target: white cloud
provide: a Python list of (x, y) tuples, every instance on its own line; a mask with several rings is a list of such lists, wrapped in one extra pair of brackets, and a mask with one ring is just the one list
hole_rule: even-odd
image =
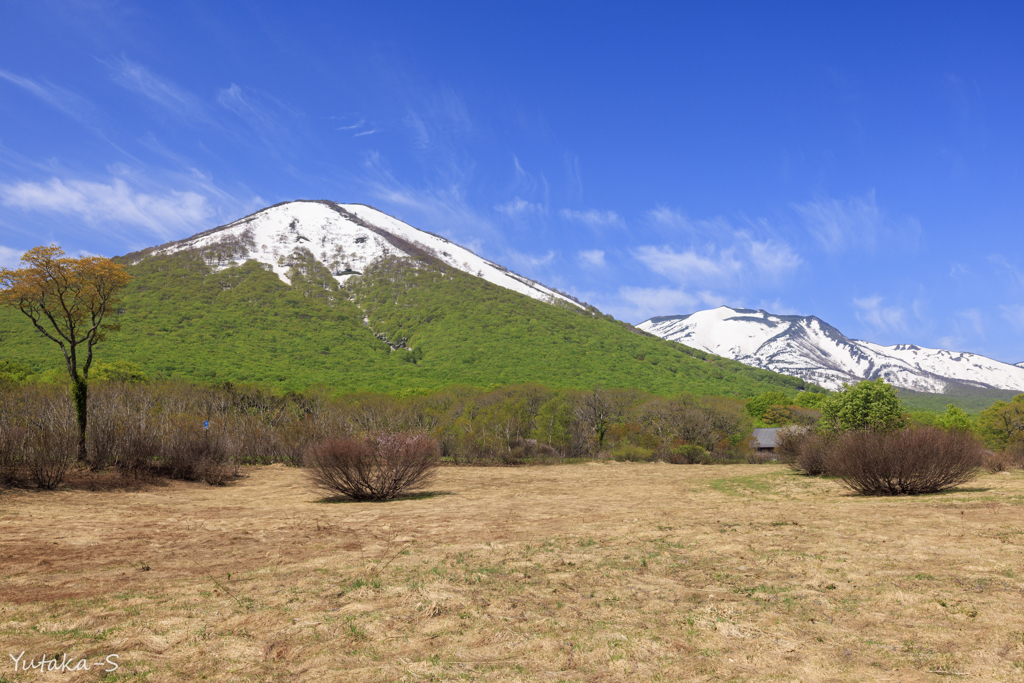
[(1009, 275), (1011, 282), (1024, 291), (1024, 271), (1018, 268), (1002, 255), (998, 254), (989, 255), (989, 261), (997, 265)]
[(680, 283), (684, 283), (696, 281), (703, 282), (710, 280), (721, 282), (738, 276), (745, 266), (735, 255), (735, 250), (731, 248), (717, 251), (714, 245), (710, 245), (703, 255), (692, 248), (678, 253), (669, 246), (658, 247), (646, 246), (639, 247), (633, 255), (650, 269)]
[(594, 227), (610, 226), (625, 227), (625, 222), (615, 211), (602, 211), (591, 209), (583, 211), (577, 210), (563, 209), (560, 213), (563, 217), (574, 222), (579, 222)]
[(433, 149), (448, 151), (454, 147), (456, 139), (473, 132), (474, 125), (463, 99), (450, 88), (444, 88), (434, 93), (416, 109), (410, 108), (407, 112), (404, 122), (412, 131), (415, 146), (422, 150)]
[(20, 258), (26, 252), (0, 245), (0, 267), (12, 268), (16, 268), (20, 266)]
[(550, 251), (542, 256), (537, 256), (509, 249), (505, 252), (511, 262), (520, 268), (534, 268), (549, 265), (555, 259), (555, 251)]
[(144, 96), (163, 107), (181, 115), (202, 120), (209, 121), (209, 116), (203, 103), (194, 95), (170, 82), (161, 79), (143, 66), (122, 56), (120, 60), (106, 64), (111, 68), (113, 80), (120, 85)]
[(803, 221), (806, 228), (826, 251), (835, 253), (855, 248), (872, 249), (882, 242), (888, 247), (895, 243), (904, 248), (914, 248), (920, 233), (920, 225), (916, 218), (909, 217), (899, 222), (889, 219), (877, 205), (874, 189), (864, 197), (852, 197), (846, 200), (824, 198), (801, 204), (791, 205)]
[(404, 209), (402, 218), (420, 228), (437, 231), (479, 254), (486, 237), (499, 242), (501, 235), (489, 218), (481, 214), (469, 204), (465, 194), (465, 179), (456, 172), (456, 176), (444, 184), (415, 187), (400, 181), (387, 169), (378, 152), (368, 154), (365, 164), (366, 173), (361, 179), (361, 183), (369, 195), (384, 205)]
[(753, 240), (747, 233), (742, 236), (748, 240), (746, 246), (753, 265), (760, 272), (771, 277), (777, 277), (789, 271), (795, 270), (804, 261), (787, 244), (771, 240), (759, 241)]
[(193, 191), (171, 191), (158, 195), (134, 191), (123, 178), (114, 178), (109, 184), (78, 180), (65, 181), (58, 178), (52, 178), (45, 183), (21, 182), (0, 186), (0, 201), (3, 205), (24, 210), (76, 215), (88, 223), (114, 221), (146, 228), (152, 233), (164, 238), (172, 237), (175, 229), (184, 226), (194, 227), (215, 214), (205, 196)]
[(883, 306), (883, 297), (877, 296), (862, 298), (854, 298), (853, 302), (857, 309), (855, 315), (860, 322), (880, 331), (906, 331), (905, 311), (897, 306)]
[(40, 83), (11, 73), (0, 69), (0, 78), (8, 81), (20, 87), (51, 105), (70, 117), (85, 123), (85, 114), (93, 109), (92, 105), (85, 99), (61, 87), (48, 83)]
[(968, 310), (959, 311), (958, 314), (967, 324), (977, 336), (984, 336), (984, 329), (982, 313), (977, 309), (966, 309)]
[(798, 310), (793, 308), (779, 299), (770, 302), (762, 300), (760, 304), (758, 304), (758, 308), (776, 315), (801, 315)]
[(772, 280), (778, 279), (801, 265), (804, 260), (786, 243), (773, 237), (759, 238), (754, 232), (771, 232), (766, 221), (754, 222), (749, 220), (749, 229), (736, 228), (730, 221), (722, 217), (706, 220), (692, 220), (681, 212), (664, 206), (659, 206), (647, 212), (648, 218), (655, 223), (672, 230), (674, 236), (679, 232), (685, 233), (687, 241), (704, 244), (703, 248), (692, 246), (688, 250), (678, 253), (669, 247), (643, 247), (637, 251), (637, 256), (653, 270), (682, 281), (700, 278), (730, 277), (739, 281), (749, 279), (749, 275), (755, 273)]
[(353, 130), (357, 129), (361, 127), (365, 124), (365, 119), (361, 119), (360, 121), (355, 124), (344, 126), (338, 127), (337, 130)]
[(363, 131), (356, 133), (355, 133), (353, 137), (359, 137), (364, 136), (371, 135), (377, 132), (376, 128), (365, 131)]
[(527, 201), (517, 196), (512, 200), (504, 204), (496, 205), (494, 209), (511, 217), (527, 214), (541, 214), (546, 213), (545, 206)]
[(1024, 305), (1000, 305), (999, 308), (1002, 315), (1015, 329), (1024, 331)]
[(603, 267), (606, 265), (605, 256), (605, 252), (601, 250), (588, 250), (579, 252), (578, 257), (579, 261), (583, 264), (598, 267)]
[(601, 306), (602, 310), (610, 313), (623, 320), (641, 322), (655, 316), (689, 313), (704, 309), (717, 307), (729, 303), (727, 298), (709, 291), (688, 292), (680, 289), (668, 288), (622, 287), (618, 293), (618, 301)]

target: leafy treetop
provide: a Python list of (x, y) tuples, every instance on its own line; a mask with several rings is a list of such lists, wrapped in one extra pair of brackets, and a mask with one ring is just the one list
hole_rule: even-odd
[(882, 378), (871, 381), (862, 381), (852, 386), (844, 385), (842, 390), (830, 396), (821, 406), (823, 427), (835, 431), (868, 430), (878, 432), (890, 432), (903, 428), (907, 423), (896, 389)]
[[(116, 329), (116, 325), (104, 323), (105, 318), (117, 301), (117, 294), (131, 279), (124, 267), (102, 257), (67, 258), (60, 246), (35, 247), (20, 258), (25, 267), (16, 270), (0, 269), (0, 304), (15, 308), (28, 317), (39, 332), (60, 346), (72, 380), (81, 375), (86, 378), (91, 364), (93, 347), (102, 340), (107, 330)], [(87, 352), (83, 364), (79, 368), (78, 347), (85, 343)]]

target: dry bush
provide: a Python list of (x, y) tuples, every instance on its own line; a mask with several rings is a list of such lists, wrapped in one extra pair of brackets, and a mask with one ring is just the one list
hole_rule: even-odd
[(425, 435), (414, 433), (378, 433), (361, 437), (344, 437), (323, 441), (312, 446), (307, 455), (307, 464), (312, 482), (321, 489), (359, 501), (376, 501), (389, 500), (426, 484), (439, 464), (437, 444)]
[(990, 473), (995, 473), (1007, 471), (1013, 468), (1015, 464), (1013, 456), (1007, 452), (993, 451), (987, 450), (983, 453), (982, 460), (982, 467)]
[(746, 456), (746, 462), (749, 464), (765, 464), (774, 462), (778, 462), (776, 456), (770, 451), (760, 451), (756, 449), (751, 449)]
[(78, 458), (77, 437), (77, 426), (71, 401), (65, 388), (52, 386), (29, 386), (5, 398), (0, 420), (4, 425), (6, 447), (0, 447), (8, 453), (0, 458), (8, 461), (0, 466), (7, 470), (8, 483), (33, 483), (44, 490), (58, 487)]
[(912, 495), (942, 491), (973, 479), (983, 460), (983, 450), (979, 441), (970, 433), (961, 431), (947, 431), (937, 428), (903, 429), (888, 434), (863, 431), (849, 432), (837, 438), (827, 456), (827, 468), (831, 474), (839, 476), (848, 487), (863, 495)]
[(1024, 439), (1018, 439), (1010, 444), (1005, 450), (1004, 452), (1009, 456), (1012, 467), (1019, 468), (1024, 468)]
[(26, 448), (26, 442), (29, 432), (24, 426), (5, 420), (0, 414), (0, 486), (12, 486), (21, 483), (24, 457)]
[(237, 459), (228, 451), (224, 437), (214, 429), (205, 429), (194, 424), (194, 421), (187, 418), (168, 420), (161, 441), (161, 459), (163, 473), (172, 478), (193, 481), (203, 481), (212, 485), (222, 485), (238, 473)]
[(40, 488), (52, 490), (61, 484), (68, 471), (75, 462), (78, 455), (78, 434), (72, 429), (35, 429), (30, 431), (25, 446), (26, 459), (29, 478)]
[(520, 438), (513, 441), (509, 450), (499, 455), (503, 465), (511, 465), (539, 464), (556, 462), (562, 459), (558, 451), (548, 444), (540, 443), (535, 439), (524, 439)]
[(829, 455), (833, 445), (834, 435), (826, 434), (808, 433), (798, 441), (795, 459), (788, 463), (792, 469), (813, 476), (831, 474), (829, 470)]
[(116, 467), (122, 476), (132, 478), (147, 477), (160, 453), (160, 442), (155, 418), (156, 404), (152, 390), (144, 385), (104, 382), (96, 385), (90, 393), (90, 414), (87, 437), (90, 468), (96, 471), (112, 466)]
[(780, 429), (776, 434), (776, 444), (774, 450), (774, 454), (778, 462), (792, 466), (796, 463), (802, 443), (811, 434), (811, 430), (805, 427), (795, 426), (790, 426)]
[(665, 462), (672, 464), (710, 464), (711, 458), (707, 450), (699, 446), (691, 444), (684, 444), (673, 449), (664, 455)]
[(654, 458), (654, 452), (648, 449), (628, 443), (620, 443), (614, 447), (611, 453), (611, 458), (617, 461), (636, 462), (651, 462)]

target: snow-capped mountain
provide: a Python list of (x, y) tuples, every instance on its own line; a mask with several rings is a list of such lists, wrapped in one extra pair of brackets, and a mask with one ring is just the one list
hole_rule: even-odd
[(298, 200), (269, 207), (232, 223), (203, 232), (186, 239), (134, 254), (127, 257), (137, 262), (149, 255), (169, 254), (185, 250), (199, 250), (214, 269), (219, 270), (254, 260), (266, 265), (285, 282), (290, 284), (288, 273), (296, 257), (307, 252), (328, 268), (339, 284), (360, 273), (374, 261), (389, 255), (400, 256), (429, 255), (453, 267), (484, 279), (492, 283), (542, 301), (564, 301), (582, 308), (581, 304), (569, 297), (478, 256), (471, 251), (435, 234), (417, 229), (378, 210), (362, 204), (342, 204), (321, 200)]
[(895, 386), (922, 392), (941, 393), (952, 385), (1024, 391), (1024, 363), (1013, 365), (975, 354), (924, 348), (908, 344), (885, 346), (848, 338), (835, 328), (814, 316), (773, 315), (762, 310), (736, 309), (721, 307), (687, 315), (654, 317), (640, 324), (638, 328), (663, 338), (754, 366), (797, 377), (832, 390), (840, 389), (842, 384), (881, 377)]

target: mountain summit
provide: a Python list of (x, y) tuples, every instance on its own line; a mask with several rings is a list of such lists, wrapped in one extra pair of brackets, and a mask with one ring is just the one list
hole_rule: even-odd
[[(317, 384), (331, 391), (418, 394), (452, 386), (485, 387), (537, 383), (553, 388), (635, 388), (669, 397), (685, 393), (746, 397), (778, 389), (794, 396), (798, 390), (816, 390), (800, 379), (759, 369), (656, 338), (557, 291), (520, 276), (448, 240), (410, 226), (368, 206), (320, 201), (297, 201), (277, 205), (185, 239), (119, 257), (133, 277), (116, 312), (121, 331), (102, 344), (102, 363), (130, 362), (154, 379), (263, 384), (297, 392)], [(53, 349), (39, 343), (37, 334), (18, 311), (0, 307), (0, 357), (42, 373), (59, 361)]]
[(895, 386), (921, 392), (948, 393), (958, 388), (993, 389), (1024, 391), (1024, 367), (1004, 363), (976, 354), (924, 348), (910, 344), (886, 346), (848, 338), (834, 327), (814, 316), (774, 315), (763, 310), (737, 309), (722, 307), (686, 315), (654, 317), (640, 324), (638, 328), (660, 337), (757, 367), (794, 376), (833, 390), (841, 388), (842, 384), (881, 377)]
[(388, 256), (403, 257), (428, 255), (446, 265), (481, 278), (489, 282), (545, 302), (565, 302), (584, 309), (575, 299), (515, 273), (435, 234), (415, 228), (374, 208), (360, 204), (340, 204), (325, 200), (297, 200), (272, 206), (228, 224), (199, 233), (189, 238), (131, 254), (125, 257), (132, 264), (149, 257), (187, 251), (199, 251), (215, 272), (253, 260), (267, 266), (286, 284), (290, 285), (294, 267), (316, 261), (324, 265), (339, 285), (362, 272), (372, 264)]

